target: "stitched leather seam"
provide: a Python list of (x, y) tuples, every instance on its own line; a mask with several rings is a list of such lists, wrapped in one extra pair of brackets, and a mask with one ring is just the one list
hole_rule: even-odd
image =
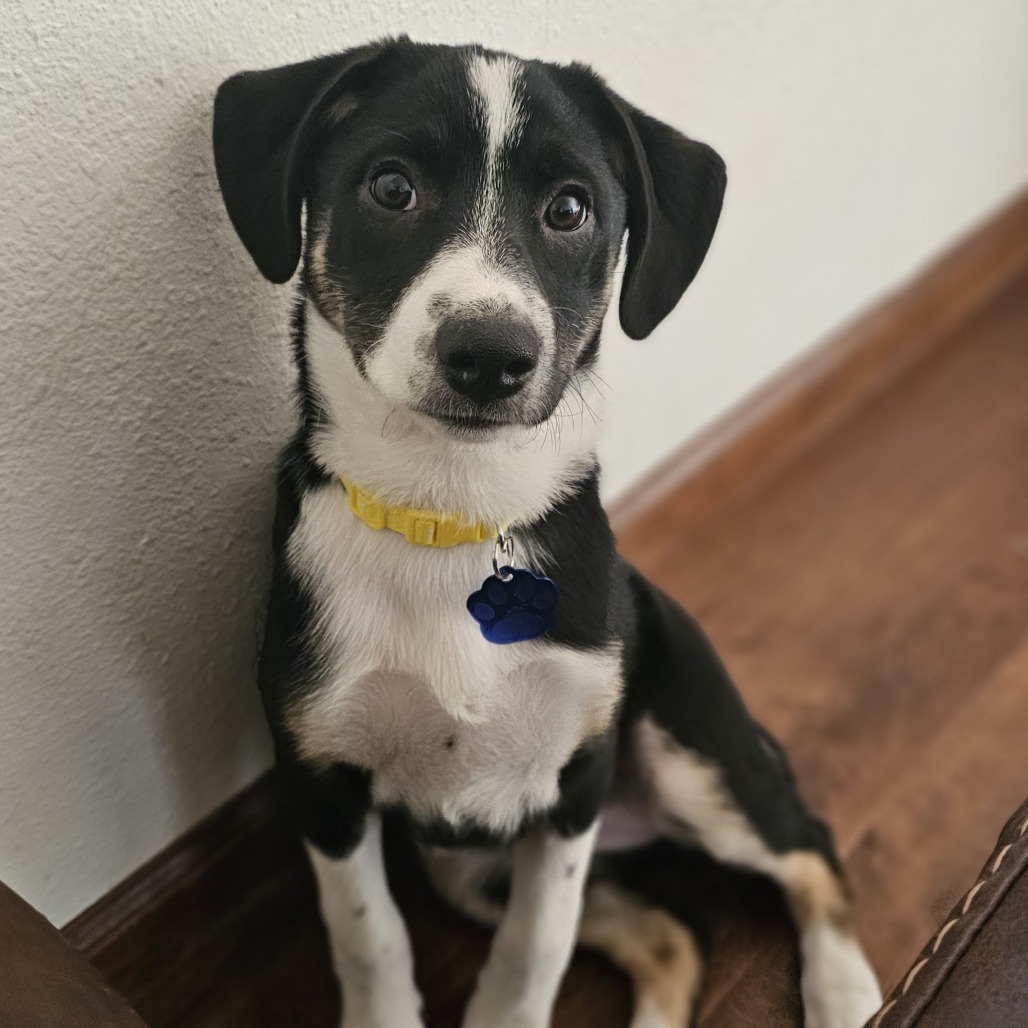
[[(930, 993), (925, 997), (925, 1001), (918, 1016), (922, 1016), (936, 998), (959, 961), (974, 943), (978, 935), (986, 926), (991, 915), (991, 910), (988, 916), (964, 942), (960, 949), (951, 956), (950, 965)], [(992, 910), (998, 907), (1006, 894), (1020, 876), (1020, 871), (992, 898)], [(985, 885), (984, 881), (978, 885)], [(964, 911), (968, 908), (966, 903)]]
[[(908, 992), (915, 979), (939, 949), (944, 937), (968, 911), (974, 899), (987, 882), (993, 878), (1013, 844), (1007, 844), (1000, 851), (991, 865), (987, 865), (978, 881), (968, 892), (958, 915), (947, 922), (941, 927), (933, 938), (929, 954), (920, 960), (912, 967), (905, 980), (900, 995), (886, 1004), (869, 1024), (867, 1028), (878, 1028), (885, 1017)], [(931, 994), (925, 997), (925, 1002), (918, 1016), (924, 1012), (935, 998), (948, 976), (948, 970), (945, 976), (937, 982)], [(1019, 876), (1019, 872), (993, 899), (993, 906), (997, 905)], [(1018, 830), (1018, 838), (1023, 837), (1028, 831), (1028, 819), (1027, 817)], [(970, 947), (978, 933), (970, 937), (962, 949), (961, 954)]]
[(878, 1028), (878, 1027), (883, 1019), (892, 1009), (896, 1004), (897, 1000), (890, 1000), (881, 1010), (867, 1028)]

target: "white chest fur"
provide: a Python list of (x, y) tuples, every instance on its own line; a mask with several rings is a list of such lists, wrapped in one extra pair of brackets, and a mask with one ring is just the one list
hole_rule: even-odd
[(441, 818), (455, 825), (469, 819), (498, 831), (513, 830), (525, 816), (549, 807), (556, 800), (558, 773), (580, 743), (608, 723), (621, 687), (620, 653), (616, 650), (575, 651), (544, 640), (497, 646), (486, 641), (465, 608), (466, 598), (490, 571), (491, 543), (435, 549), (411, 545), (393, 532), (373, 530), (351, 515), (341, 486), (306, 495), (286, 559), (310, 586), (316, 600), (330, 663), (322, 685), (289, 713), (303, 755), (311, 759), (345, 761), (371, 770), (375, 802), (403, 804), (424, 821)]

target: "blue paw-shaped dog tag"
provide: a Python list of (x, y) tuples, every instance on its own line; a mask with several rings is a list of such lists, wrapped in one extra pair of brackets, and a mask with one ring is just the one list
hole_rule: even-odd
[(531, 640), (548, 632), (554, 626), (559, 595), (559, 587), (551, 578), (535, 575), (528, 570), (504, 567), (499, 570), (502, 577), (490, 576), (479, 589), (467, 599), (467, 610), (480, 625), (483, 636), (492, 643), (503, 644)]

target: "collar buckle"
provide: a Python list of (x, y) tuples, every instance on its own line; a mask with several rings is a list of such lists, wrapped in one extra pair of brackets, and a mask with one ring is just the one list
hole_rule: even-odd
[(402, 535), (410, 544), (438, 548), (446, 548), (465, 543), (483, 543), (495, 538), (496, 528), (483, 522), (469, 523), (458, 517), (439, 512), (386, 503), (342, 476), (339, 477), (347, 493), (350, 510), (357, 517), (376, 530), (388, 529)]

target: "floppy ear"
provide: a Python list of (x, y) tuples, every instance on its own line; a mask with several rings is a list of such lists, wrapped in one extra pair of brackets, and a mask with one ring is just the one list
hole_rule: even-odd
[(611, 93), (620, 122), (626, 154), (626, 184), (628, 204), (627, 261), (620, 301), (620, 320), (625, 333), (633, 339), (644, 339), (673, 309), (697, 273), (709, 247), (720, 215), (727, 178), (724, 162), (710, 146), (690, 139)]
[(325, 107), (353, 83), (353, 78), (384, 50), (384, 44), (372, 44), (342, 53), (283, 67), (234, 75), (219, 86), (214, 103), (213, 145), (216, 170), (225, 206), (235, 229), (262, 274), (276, 284), (288, 281), (296, 270), (301, 252), (301, 210), (310, 177), (315, 138), (323, 123)]

